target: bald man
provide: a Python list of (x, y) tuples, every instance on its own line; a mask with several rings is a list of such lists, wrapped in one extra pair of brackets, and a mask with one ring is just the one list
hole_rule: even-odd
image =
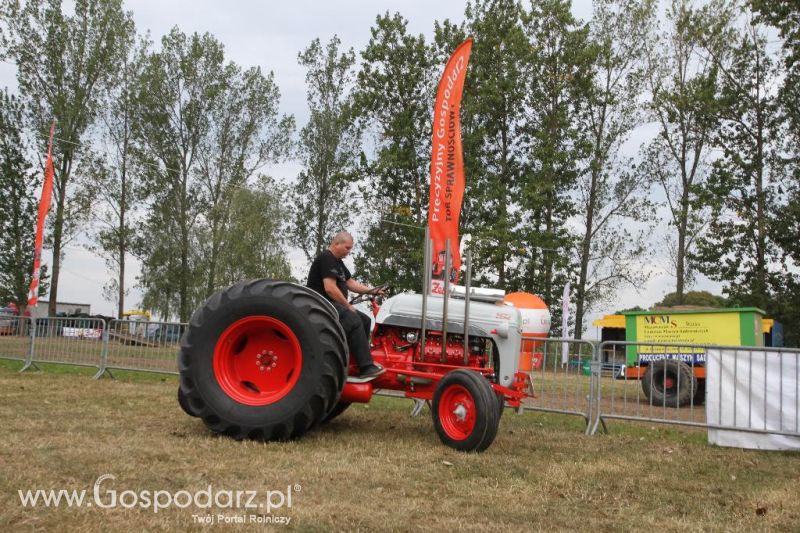
[(349, 348), (359, 367), (361, 381), (370, 380), (384, 373), (385, 369), (373, 361), (369, 347), (371, 319), (356, 309), (348, 302), (348, 291), (364, 294), (369, 293), (382, 294), (383, 291), (362, 284), (353, 279), (349, 270), (341, 260), (351, 252), (353, 245), (352, 235), (345, 231), (341, 231), (334, 236), (329, 248), (315, 258), (309, 271), (307, 286), (327, 298), (336, 308), (340, 322), (344, 330)]

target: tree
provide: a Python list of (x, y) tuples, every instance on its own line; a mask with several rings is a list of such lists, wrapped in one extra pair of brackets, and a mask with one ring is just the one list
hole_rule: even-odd
[[(783, 81), (779, 94), (779, 115), (782, 121), (782, 130), (778, 133), (780, 158), (774, 167), (780, 174), (780, 187), (783, 191), (780, 200), (780, 205), (773, 220), (773, 235), (781, 250), (784, 267), (780, 274), (775, 276), (775, 289), (769, 308), (777, 319), (787, 324), (796, 324), (800, 322), (800, 286), (797, 269), (800, 264), (800, 241), (796, 237), (800, 232), (800, 7), (795, 0), (749, 0), (759, 20), (777, 28), (783, 40), (784, 59), (782, 77)], [(800, 341), (800, 335), (796, 328), (787, 328), (785, 341), (788, 346), (797, 346)]]
[(730, 304), (724, 297), (713, 294), (707, 291), (689, 291), (684, 294), (680, 294), (676, 292), (666, 294), (660, 302), (656, 303), (653, 307), (672, 307), (684, 305), (717, 308), (724, 308)]
[(57, 139), (53, 148), (55, 164), (54, 193), (54, 213), (51, 238), (53, 249), (53, 260), (49, 314), (55, 315), (62, 256), (65, 242), (81, 227), (89, 206), (85, 190), (73, 192), (71, 186), (73, 173), (87, 128), (92, 124), (97, 106), (98, 94), (122, 60), (124, 53), (122, 44), (134, 29), (131, 14), (123, 12), (121, 0), (75, 0), (73, 16), (63, 13), (60, 0), (29, 0), (23, 4), (18, 0), (3, 0), (0, 11), (5, 24), (0, 40), (7, 53), (17, 64), (19, 89), (25, 100), (31, 127), (40, 140), (40, 149), (45, 147), (50, 124), (55, 119), (57, 123)]
[(260, 176), (255, 189), (239, 188), (232, 194), (229, 223), (224, 228), (223, 241), (227, 244), (221, 249), (218, 264), (219, 278), (218, 283), (223, 287), (244, 279), (266, 278), (291, 280), (291, 269), (285, 251), (287, 236), (288, 209), (284, 200), (286, 193), (271, 179), (265, 176)]
[(587, 167), (578, 178), (578, 216), (583, 228), (578, 251), (579, 273), (575, 288), (576, 320), (575, 337), (581, 338), (585, 313), (595, 303), (609, 296), (624, 282), (638, 288), (644, 284), (646, 276), (639, 263), (646, 249), (643, 243), (645, 230), (633, 231), (628, 228), (645, 219), (650, 207), (643, 195), (642, 173), (636, 172), (634, 161), (619, 156), (621, 145), (629, 139), (631, 132), (643, 122), (641, 108), (631, 102), (638, 102), (643, 90), (644, 36), (655, 20), (655, 1), (599, 0), (594, 3), (594, 15), (590, 25), (590, 38), (594, 47), (593, 82), (585, 110), (581, 115), (581, 123), (590, 144)]
[[(22, 314), (28, 302), (28, 293), (33, 271), (35, 231), (37, 213), (36, 190), (40, 184), (24, 154), (25, 146), (22, 134), (24, 112), (22, 103), (17, 97), (10, 95), (7, 89), (0, 93), (0, 304), (14, 303)], [(43, 269), (39, 286), (39, 296), (44, 294), (48, 291), (43, 279), (47, 269)]]
[(698, 53), (702, 50), (721, 58), (728, 34), (727, 28), (729, 15), (723, 1), (712, 0), (702, 11), (692, 7), (690, 0), (673, 0), (666, 13), (669, 26), (667, 32), (647, 38), (648, 56), (647, 85), (652, 95), (648, 106), (652, 117), (659, 126), (658, 136), (645, 148), (646, 165), (645, 170), (664, 193), (668, 210), (669, 224), (675, 227), (676, 238), (667, 242), (668, 250), (676, 279), (676, 291), (680, 297), (693, 279), (693, 266), (689, 261), (689, 255), (697, 238), (702, 232), (707, 216), (698, 200), (698, 192), (704, 187), (707, 174), (707, 157), (711, 136), (717, 126), (716, 97), (718, 78), (718, 63), (706, 55)]
[(725, 283), (725, 292), (742, 300), (748, 305), (768, 309), (772, 300), (773, 268), (781, 262), (775, 240), (779, 233), (775, 227), (776, 210), (779, 206), (780, 171), (776, 169), (778, 136), (781, 132), (779, 110), (775, 93), (779, 72), (766, 50), (766, 38), (762, 28), (748, 20), (733, 43), (730, 58), (717, 63), (721, 78), (718, 108), (719, 125), (712, 138), (721, 155), (713, 164), (706, 188), (705, 202), (711, 206), (711, 221), (707, 231), (699, 241), (694, 258), (702, 272), (711, 278)]
[(150, 208), (142, 234), (142, 275), (140, 282), (145, 289), (145, 302), (158, 303), (152, 307), (164, 311), (163, 316), (177, 315), (181, 321), (188, 321), (191, 311), (205, 294), (202, 267), (202, 248), (197, 236), (202, 207), (203, 188), (196, 178), (200, 153), (211, 128), (211, 118), (219, 96), (224, 89), (224, 56), (222, 44), (209, 34), (187, 36), (174, 27), (161, 41), (161, 50), (149, 56), (143, 69), (136, 100), (138, 111), (134, 127), (138, 150), (139, 164), (148, 170), (142, 174), (150, 200)]
[(105, 90), (101, 92), (99, 117), (100, 145), (102, 150), (87, 157), (87, 186), (92, 187), (97, 191), (97, 204), (93, 210), (93, 220), (99, 227), (90, 232), (93, 243), (90, 248), (104, 258), (107, 267), (112, 273), (112, 277), (103, 288), (106, 297), (116, 302), (118, 317), (122, 318), (125, 308), (125, 299), (127, 292), (125, 280), (127, 260), (130, 253), (136, 248), (137, 222), (134, 216), (135, 210), (144, 198), (141, 171), (136, 169), (134, 132), (133, 128), (137, 111), (135, 103), (137, 87), (146, 58), (150, 43), (143, 41), (137, 43), (135, 35), (131, 33), (124, 44), (125, 55), (122, 63)]
[(373, 158), (361, 164), (362, 192), (365, 199), (365, 235), (361, 249), (354, 259), (361, 278), (374, 285), (389, 282), (398, 290), (419, 290), (424, 235), (427, 213), (431, 141), (430, 123), (432, 115), (434, 65), (423, 35), (409, 35), (407, 28), (408, 22), (399, 14), (387, 14), (377, 17), (372, 29), (370, 41), (362, 53), (362, 67), (358, 75), (356, 105), (366, 128), (376, 138), (376, 150)]
[(352, 49), (340, 53), (341, 40), (335, 35), (323, 49), (319, 39), (315, 39), (298, 57), (299, 64), (306, 68), (307, 99), (310, 111), (309, 123), (301, 130), (299, 152), (304, 168), (298, 178), (292, 197), (294, 225), (291, 230), (296, 242), (310, 261), (324, 250), (333, 234), (344, 227), (349, 220), (349, 212), (352, 208), (352, 183), (355, 177), (361, 137), (360, 132), (352, 106), (355, 54)]
[[(243, 72), (236, 64), (228, 63), (222, 75), (222, 88), (211, 106), (207, 133), (203, 138), (197, 155), (199, 180), (203, 194), (203, 219), (208, 238), (201, 241), (204, 251), (206, 278), (205, 296), (209, 297), (216, 290), (229, 283), (220, 283), (220, 259), (225, 247), (234, 244), (228, 227), (232, 217), (237, 216), (234, 198), (244, 189), (256, 170), (268, 163), (280, 162), (289, 155), (294, 124), (293, 116), (279, 116), (278, 109), (280, 94), (272, 73), (265, 77), (257, 67)], [(258, 262), (257, 254), (249, 260)]]
[(560, 323), (561, 306), (557, 302), (567, 281), (575, 275), (568, 252), (572, 247), (575, 239), (568, 229), (567, 221), (577, 213), (572, 194), (581, 170), (578, 162), (586, 160), (590, 146), (578, 120), (591, 93), (593, 51), (588, 38), (588, 28), (576, 21), (570, 11), (569, 1), (549, 0), (533, 4), (525, 19), (525, 31), (532, 48), (527, 105), (529, 115), (525, 125), (526, 147), (529, 153), (522, 199), (526, 212), (521, 220), (526, 230), (524, 244), (527, 254), (520, 276), (526, 283), (526, 289), (539, 294), (550, 306), (556, 324)]
[[(522, 211), (519, 200), (524, 184), (524, 163), (527, 159), (523, 139), (530, 47), (522, 27), (522, 12), (519, 3), (513, 0), (493, 0), (468, 3), (465, 11), (466, 19), (464, 31), (474, 37), (475, 42), (465, 83), (462, 111), (463, 118), (466, 185), (462, 226), (473, 238), (470, 245), (473, 250), (475, 276), (477, 283), (490, 283), (505, 288), (517, 281), (509, 270), (510, 263), (518, 265), (521, 240), (520, 229)], [(445, 25), (437, 31), (437, 40), (443, 57), (452, 45), (443, 37), (450, 33)]]

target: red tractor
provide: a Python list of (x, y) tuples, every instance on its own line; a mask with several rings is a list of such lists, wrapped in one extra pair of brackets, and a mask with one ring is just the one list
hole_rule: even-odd
[[(238, 283), (212, 296), (194, 315), (183, 338), (178, 360), (180, 372), (179, 400), (185, 412), (200, 418), (211, 430), (241, 439), (281, 440), (295, 438), (341, 414), (352, 403), (369, 402), (376, 389), (401, 391), (409, 398), (430, 401), (435, 430), (444, 444), (463, 451), (483, 451), (494, 441), (504, 404), (517, 408), (526, 394), (527, 375), (518, 371), (521, 340), (520, 311), (493, 299), (464, 299), (429, 296), (424, 304), (422, 294), (401, 293), (382, 302), (371, 296), (370, 301), (375, 319), (371, 341), (372, 358), (387, 369), (386, 373), (367, 383), (347, 378), (359, 374), (354, 364), (350, 365), (346, 341), (333, 306), (319, 294), (303, 286), (283, 281), (259, 280)], [(465, 340), (465, 321), (469, 330)]]

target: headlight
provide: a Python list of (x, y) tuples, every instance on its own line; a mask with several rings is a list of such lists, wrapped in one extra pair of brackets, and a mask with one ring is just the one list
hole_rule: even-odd
[(417, 340), (417, 333), (413, 331), (410, 331), (405, 334), (405, 338), (408, 343), (415, 343)]

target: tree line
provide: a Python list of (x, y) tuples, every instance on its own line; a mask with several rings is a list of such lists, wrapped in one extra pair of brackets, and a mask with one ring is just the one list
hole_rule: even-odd
[[(476, 283), (541, 294), (560, 324), (560, 296), (567, 282), (574, 288), (576, 337), (580, 337), (588, 311), (615, 304), (615, 295), (626, 286), (643, 287), (659, 260), (675, 280), (675, 301), (680, 303), (699, 273), (722, 283), (729, 305), (757, 306), (787, 325), (787, 341), (796, 343), (800, 309), (800, 191), (797, 76), (799, 9), (792, 1), (595, 0), (589, 21), (574, 18), (569, 0), (467, 2), (463, 22), (437, 21), (429, 35), (411, 33), (401, 12), (378, 14), (363, 50), (345, 49), (338, 37), (315, 39), (296, 56), (306, 73), (308, 121), (301, 127), (280, 111), (280, 92), (273, 75), (226, 60), (223, 44), (211, 34), (187, 34), (175, 27), (156, 44), (138, 32), (120, 0), (79, 0), (68, 14), (57, 0), (1, 0), (0, 55), (17, 65), (19, 96), (0, 94), (0, 140), (3, 144), (0, 209), (0, 298), (22, 303), (30, 280), (35, 202), (43, 161), (29, 159), (29, 153), (45, 153), (50, 120), (57, 120), (56, 183), (48, 236), (54, 259), (49, 275), (51, 307), (55, 305), (65, 244), (83, 234), (114, 274), (104, 289), (123, 311), (126, 296), (125, 269), (131, 256), (140, 259), (144, 306), (164, 316), (188, 320), (192, 310), (214, 291), (244, 277), (290, 277), (289, 250), (298, 247), (309, 261), (325, 247), (333, 231), (349, 226), (361, 236), (355, 263), (360, 276), (372, 283), (389, 282), (399, 289), (418, 290), (429, 179), (432, 105), (440, 72), (453, 49), (470, 34), (475, 40), (461, 108), (466, 187), (461, 234), (470, 234)], [(265, 174), (265, 166), (288, 161), (300, 162), (300, 174), (279, 179)]]

